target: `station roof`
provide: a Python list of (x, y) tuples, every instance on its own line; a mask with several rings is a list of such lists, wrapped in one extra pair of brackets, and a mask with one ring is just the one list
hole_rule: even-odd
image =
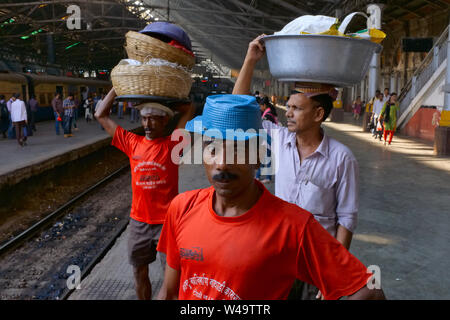
[[(56, 62), (60, 65), (82, 66), (108, 69), (114, 66), (126, 54), (123, 48), (125, 33), (129, 30), (139, 30), (152, 21), (170, 21), (183, 27), (191, 37), (198, 61), (211, 59), (230, 68), (239, 68), (250, 41), (261, 33), (270, 34), (279, 30), (293, 19), (306, 14), (335, 16), (338, 8), (342, 16), (353, 11), (365, 11), (365, 7), (371, 2), (386, 3), (383, 15), (384, 28), (426, 15), (437, 10), (449, 12), (450, 0), (394, 0), (378, 1), (356, 0), (216, 0), (63, 0), (43, 1), (23, 0), (19, 1), (3, 0), (0, 9), (0, 36), (3, 54), (8, 54), (30, 60), (37, 59), (46, 60), (48, 47), (47, 37), (52, 36), (56, 54)], [(67, 24), (72, 12), (67, 9), (72, 5), (76, 5), (80, 8), (81, 20), (81, 29), (69, 30)]]

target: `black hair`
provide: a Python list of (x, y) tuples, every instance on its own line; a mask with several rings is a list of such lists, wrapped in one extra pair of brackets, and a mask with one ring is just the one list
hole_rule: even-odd
[(15, 99), (16, 97), (16, 99), (20, 97), (20, 93), (16, 93), (12, 96), (14, 96)]
[(0, 100), (6, 99), (5, 98), (5, 96), (4, 95), (0, 95)]
[(260, 104), (269, 105), (270, 103), (270, 101), (268, 97), (266, 96), (264, 97), (260, 100)]
[[(330, 95), (326, 94), (321, 94), (316, 96), (310, 97), (310, 99), (317, 103), (317, 107), (321, 107), (325, 110), (324, 116), (322, 120), (322, 122), (326, 120), (330, 114), (332, 109), (333, 109), (333, 100)], [(294, 90), (292, 90), (290, 95), (288, 98), (289, 100), (291, 95), (299, 94), (299, 92)]]
[(314, 101), (318, 104), (317, 107), (322, 107), (324, 110), (324, 115), (322, 121), (322, 122), (326, 120), (330, 114), (332, 109), (333, 109), (333, 100), (330, 95), (326, 94), (322, 94), (320, 95), (314, 96), (310, 98), (310, 99)]
[(398, 93), (394, 92), (389, 95), (393, 96), (397, 96), (397, 94)]
[(255, 94), (258, 95), (259, 95), (259, 91), (255, 91)]
[(260, 100), (259, 104), (266, 105), (267, 105), (273, 115), (277, 116), (277, 113), (276, 109), (267, 96), (266, 96)]

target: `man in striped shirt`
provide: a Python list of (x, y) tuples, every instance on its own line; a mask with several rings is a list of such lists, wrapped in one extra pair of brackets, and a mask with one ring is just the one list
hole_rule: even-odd
[(73, 136), (72, 131), (72, 124), (74, 113), (75, 103), (74, 99), (74, 95), (71, 93), (69, 93), (68, 97), (63, 101), (64, 117), (63, 121), (64, 125), (64, 136), (65, 138)]

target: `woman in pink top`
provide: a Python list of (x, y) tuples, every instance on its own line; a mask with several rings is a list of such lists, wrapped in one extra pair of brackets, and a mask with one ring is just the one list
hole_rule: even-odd
[(353, 104), (353, 108), (354, 118), (356, 120), (358, 120), (361, 113), (362, 107), (362, 103), (361, 98), (359, 95), (356, 100)]

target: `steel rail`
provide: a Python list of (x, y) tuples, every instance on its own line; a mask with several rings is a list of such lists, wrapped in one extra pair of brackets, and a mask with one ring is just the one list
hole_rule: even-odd
[[(82, 271), (80, 277), (80, 284), (92, 270), (103, 258), (109, 251), (115, 243), (116, 241), (122, 234), (126, 229), (129, 223), (128, 218), (114, 235), (102, 249), (89, 263)], [(58, 298), (60, 300), (67, 300), (70, 296), (77, 288), (70, 289), (66, 287), (64, 291)]]
[(76, 196), (54, 211), (30, 227), (11, 239), (4, 243), (0, 247), (0, 256), (18, 246), (33, 236), (38, 232), (50, 224), (54, 219), (59, 218), (63, 214), (65, 210), (78, 201), (84, 197), (92, 191), (106, 183), (126, 169), (130, 167), (128, 163), (127, 165), (123, 166), (98, 182), (93, 185)]

